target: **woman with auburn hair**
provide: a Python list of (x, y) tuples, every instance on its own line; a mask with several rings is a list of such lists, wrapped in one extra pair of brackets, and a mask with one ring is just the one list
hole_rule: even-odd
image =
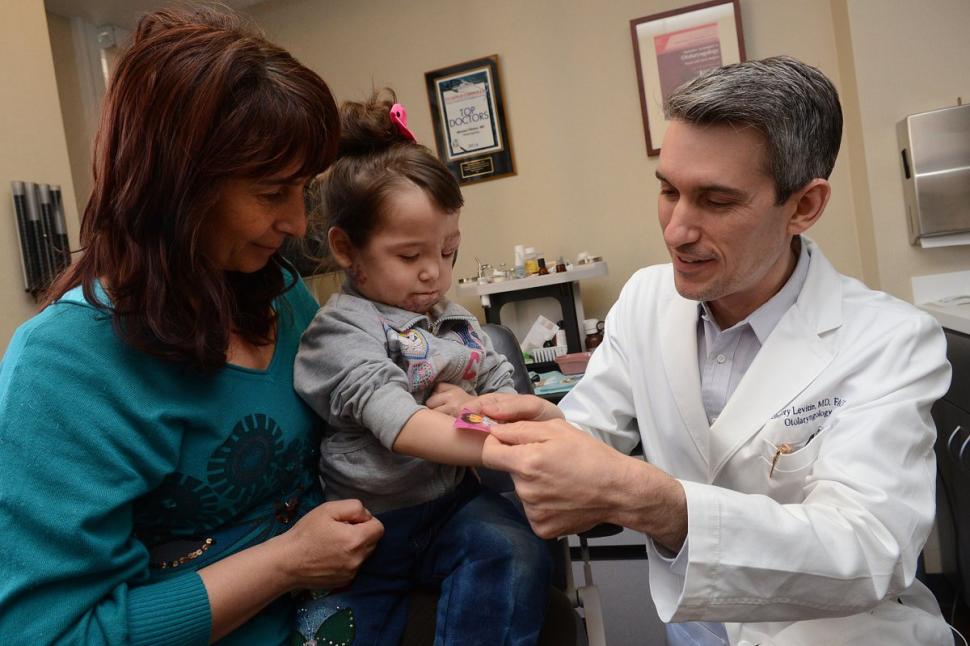
[(292, 619), (291, 590), (337, 587), (347, 584), (382, 534), (381, 524), (357, 501), (323, 503), (313, 475), (319, 421), (292, 389), (292, 366), (299, 339), (318, 306), (278, 251), (285, 240), (305, 233), (304, 189), (335, 157), (339, 127), (335, 103), (323, 80), (234, 16), (207, 10), (157, 12), (142, 19), (109, 87), (96, 144), (93, 193), (82, 217), (82, 256), (52, 286), (44, 309), (18, 329), (0, 365), (0, 643), (198, 643), (275, 644), (288, 642)]

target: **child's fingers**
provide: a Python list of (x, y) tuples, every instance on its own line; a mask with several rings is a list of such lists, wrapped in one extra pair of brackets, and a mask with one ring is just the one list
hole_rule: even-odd
[(425, 402), (425, 406), (432, 409), (436, 409), (442, 406), (448, 405), (448, 398), (444, 394), (436, 393), (430, 396)]

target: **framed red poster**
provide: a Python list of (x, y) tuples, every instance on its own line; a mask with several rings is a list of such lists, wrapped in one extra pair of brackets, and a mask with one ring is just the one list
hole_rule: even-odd
[(674, 89), (713, 68), (745, 60), (739, 5), (739, 0), (716, 0), (631, 20), (631, 31), (648, 156), (658, 155), (667, 123), (663, 111), (664, 100)]

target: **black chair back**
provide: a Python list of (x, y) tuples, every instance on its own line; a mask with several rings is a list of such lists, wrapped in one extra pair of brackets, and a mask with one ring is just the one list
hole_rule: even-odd
[[(496, 352), (505, 356), (512, 365), (514, 386), (519, 394), (533, 394), (533, 387), (524, 362), (518, 341), (510, 329), (500, 324), (485, 323), (482, 330), (487, 334)], [(514, 490), (514, 485), (508, 473), (482, 467), (477, 470), (480, 479), (486, 486), (495, 491), (505, 494), (511, 494)]]
[(932, 412), (937, 428), (936, 450), (938, 474), (938, 505), (937, 514), (943, 572), (965, 605), (970, 598), (970, 336), (947, 330), (947, 355), (953, 370), (952, 382), (948, 392), (934, 405)]
[(534, 394), (534, 389), (526, 367), (518, 341), (511, 330), (504, 325), (491, 323), (485, 323), (482, 330), (487, 334), (496, 352), (505, 356), (513, 367), (513, 380), (517, 392), (521, 394)]

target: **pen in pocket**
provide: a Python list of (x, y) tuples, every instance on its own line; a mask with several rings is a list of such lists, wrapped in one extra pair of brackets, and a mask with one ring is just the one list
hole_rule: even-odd
[(793, 446), (788, 443), (783, 443), (777, 446), (776, 451), (772, 460), (769, 472), (769, 478), (773, 477), (772, 476), (780, 456), (793, 452)]
[(802, 443), (797, 444), (789, 443), (784, 443), (777, 445), (775, 453), (772, 460), (769, 472), (769, 478), (771, 478), (778, 462), (781, 456), (789, 454), (806, 447), (815, 437), (821, 433), (824, 427), (821, 427), (813, 433)]

